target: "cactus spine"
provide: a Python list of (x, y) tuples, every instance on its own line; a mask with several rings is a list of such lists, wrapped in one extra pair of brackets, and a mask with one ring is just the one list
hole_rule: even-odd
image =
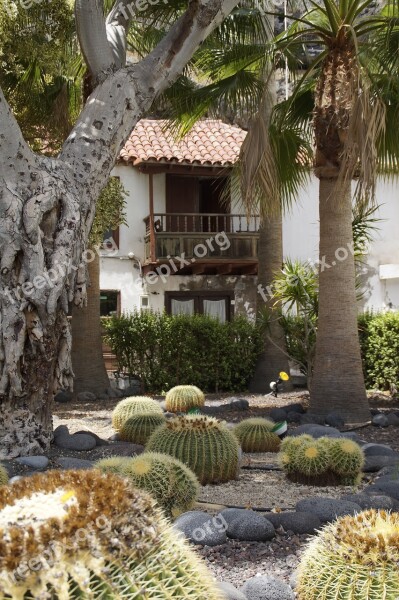
[(172, 456), (179, 459), (191, 469), (197, 476), (201, 484), (223, 482), (236, 478), (238, 464), (239, 446), (237, 439), (222, 423), (211, 417), (195, 415), (190, 415), (182, 417), (177, 417), (168, 421), (153, 433), (146, 446), (146, 451), (158, 452)]
[(202, 391), (198, 387), (189, 385), (180, 385), (174, 387), (166, 393), (165, 402), (166, 410), (175, 413), (186, 413), (193, 409), (204, 407), (205, 397)]
[(360, 447), (354, 442), (345, 438), (335, 438), (323, 437), (316, 440), (306, 434), (302, 436), (285, 438), (281, 444), (279, 462), (289, 478), (295, 482), (313, 485), (357, 485), (361, 480), (361, 474), (364, 461), (363, 453)]
[(165, 422), (165, 418), (163, 415), (154, 413), (155, 414), (139, 414), (129, 418), (124, 422), (119, 432), (119, 436), (121, 440), (144, 445), (156, 428), (163, 424)]
[(158, 402), (148, 397), (136, 397), (129, 397), (119, 402), (116, 406), (112, 414), (112, 425), (116, 431), (120, 431), (123, 425), (129, 418), (138, 414), (158, 414), (163, 415), (163, 411), (162, 408)]
[(250, 418), (242, 421), (234, 427), (233, 432), (237, 437), (244, 452), (254, 453), (261, 452), (278, 452), (280, 445), (280, 439), (276, 434), (270, 431), (274, 425), (272, 421), (262, 418)]
[(333, 523), (328, 525), (310, 543), (304, 553), (299, 567), (297, 592), (299, 600), (330, 600), (352, 598), (356, 600), (393, 600), (399, 597), (399, 534), (399, 514), (382, 511), (369, 510), (354, 516), (341, 517)]
[(351, 440), (343, 438), (332, 441), (330, 445), (330, 464), (331, 470), (339, 475), (346, 476), (357, 476), (364, 466), (364, 454), (360, 446)]
[(202, 562), (177, 535), (163, 517), (155, 502), (148, 494), (132, 487), (129, 482), (108, 473), (104, 475), (97, 470), (87, 471), (54, 471), (24, 479), (0, 489), (0, 599), (20, 600), (24, 598), (68, 600), (74, 598), (90, 598), (94, 600), (117, 600), (175, 598), (198, 600), (221, 600), (222, 596)]
[[(199, 490), (199, 483), (193, 472), (180, 461), (167, 455), (156, 453), (145, 453), (134, 458), (126, 459), (119, 464), (119, 474), (128, 478), (134, 486), (151, 494), (169, 518), (176, 517), (183, 512), (192, 508), (197, 498)], [(94, 465), (104, 472), (111, 471), (113, 467), (112, 459), (103, 459)]]

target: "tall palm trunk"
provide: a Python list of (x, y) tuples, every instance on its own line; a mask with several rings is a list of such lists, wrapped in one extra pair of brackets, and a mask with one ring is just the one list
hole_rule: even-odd
[(319, 310), (314, 371), (310, 396), (311, 411), (324, 416), (332, 410), (339, 411), (348, 423), (361, 423), (370, 419), (362, 367), (357, 321), (357, 305), (355, 283), (355, 268), (353, 250), (351, 178), (357, 159), (351, 163), (345, 158), (346, 144), (350, 135), (355, 106), (359, 93), (359, 70), (354, 43), (344, 28), (324, 61), (316, 92), (315, 102), (314, 123), (316, 146), (315, 172), (319, 179), (319, 215), (320, 219)]
[[(270, 390), (269, 384), (283, 370), (289, 372), (288, 359), (286, 348), (284, 333), (278, 321), (278, 312), (269, 290), (275, 274), (281, 268), (283, 261), (282, 222), (282, 213), (264, 218), (259, 233), (258, 260), (258, 283), (257, 310), (266, 309), (271, 317), (269, 327), (264, 337), (264, 350), (258, 360), (255, 372), (249, 386), (250, 392), (261, 393)], [(285, 389), (288, 389), (289, 385), (285, 384)]]
[(355, 288), (355, 268), (353, 255), (351, 251), (353, 242), (352, 229), (352, 208), (350, 182), (338, 188), (336, 179), (327, 179), (321, 178), (319, 190), (320, 239), (319, 292), (319, 313), (314, 374), (311, 392), (311, 403), (312, 411), (326, 416), (331, 410), (339, 411), (349, 422), (358, 423), (366, 421), (369, 417), (369, 412), (365, 389), (359, 342), (357, 320), (357, 306)]
[(100, 313), (100, 293), (99, 284), (100, 262), (98, 253), (94, 251), (95, 259), (88, 263), (88, 273), (90, 280), (90, 284), (87, 290), (87, 305), (81, 308), (75, 307), (72, 312), (72, 363), (74, 374), (74, 393), (88, 391), (97, 395), (104, 394), (110, 386), (103, 356)]

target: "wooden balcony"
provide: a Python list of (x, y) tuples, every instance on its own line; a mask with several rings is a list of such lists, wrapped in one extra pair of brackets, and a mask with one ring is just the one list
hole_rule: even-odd
[(165, 264), (173, 260), (178, 268), (177, 274), (256, 274), (258, 261), (258, 239), (259, 219), (257, 215), (249, 217), (239, 214), (158, 213), (145, 219), (146, 230), (144, 272), (152, 271), (155, 265)]

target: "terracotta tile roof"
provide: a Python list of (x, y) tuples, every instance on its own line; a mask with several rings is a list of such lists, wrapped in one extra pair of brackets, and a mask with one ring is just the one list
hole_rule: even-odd
[(215, 165), (227, 166), (233, 164), (237, 161), (241, 145), (245, 138), (246, 132), (240, 128), (226, 124), (218, 120), (204, 120), (197, 122), (187, 136), (180, 140), (176, 140), (167, 128), (168, 122), (164, 120), (141, 119), (137, 124), (121, 152), (120, 159), (126, 162), (137, 164), (144, 162), (168, 162), (188, 164)]

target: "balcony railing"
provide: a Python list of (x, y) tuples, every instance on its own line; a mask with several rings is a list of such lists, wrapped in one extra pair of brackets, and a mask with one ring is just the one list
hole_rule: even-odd
[(153, 222), (149, 215), (145, 220), (146, 227), (145, 246), (145, 263), (151, 263), (166, 260), (171, 257), (184, 255), (187, 259), (193, 257), (197, 260), (246, 260), (256, 261), (258, 253), (258, 240), (259, 216), (255, 215), (248, 217), (242, 214), (157, 213), (153, 215)]

